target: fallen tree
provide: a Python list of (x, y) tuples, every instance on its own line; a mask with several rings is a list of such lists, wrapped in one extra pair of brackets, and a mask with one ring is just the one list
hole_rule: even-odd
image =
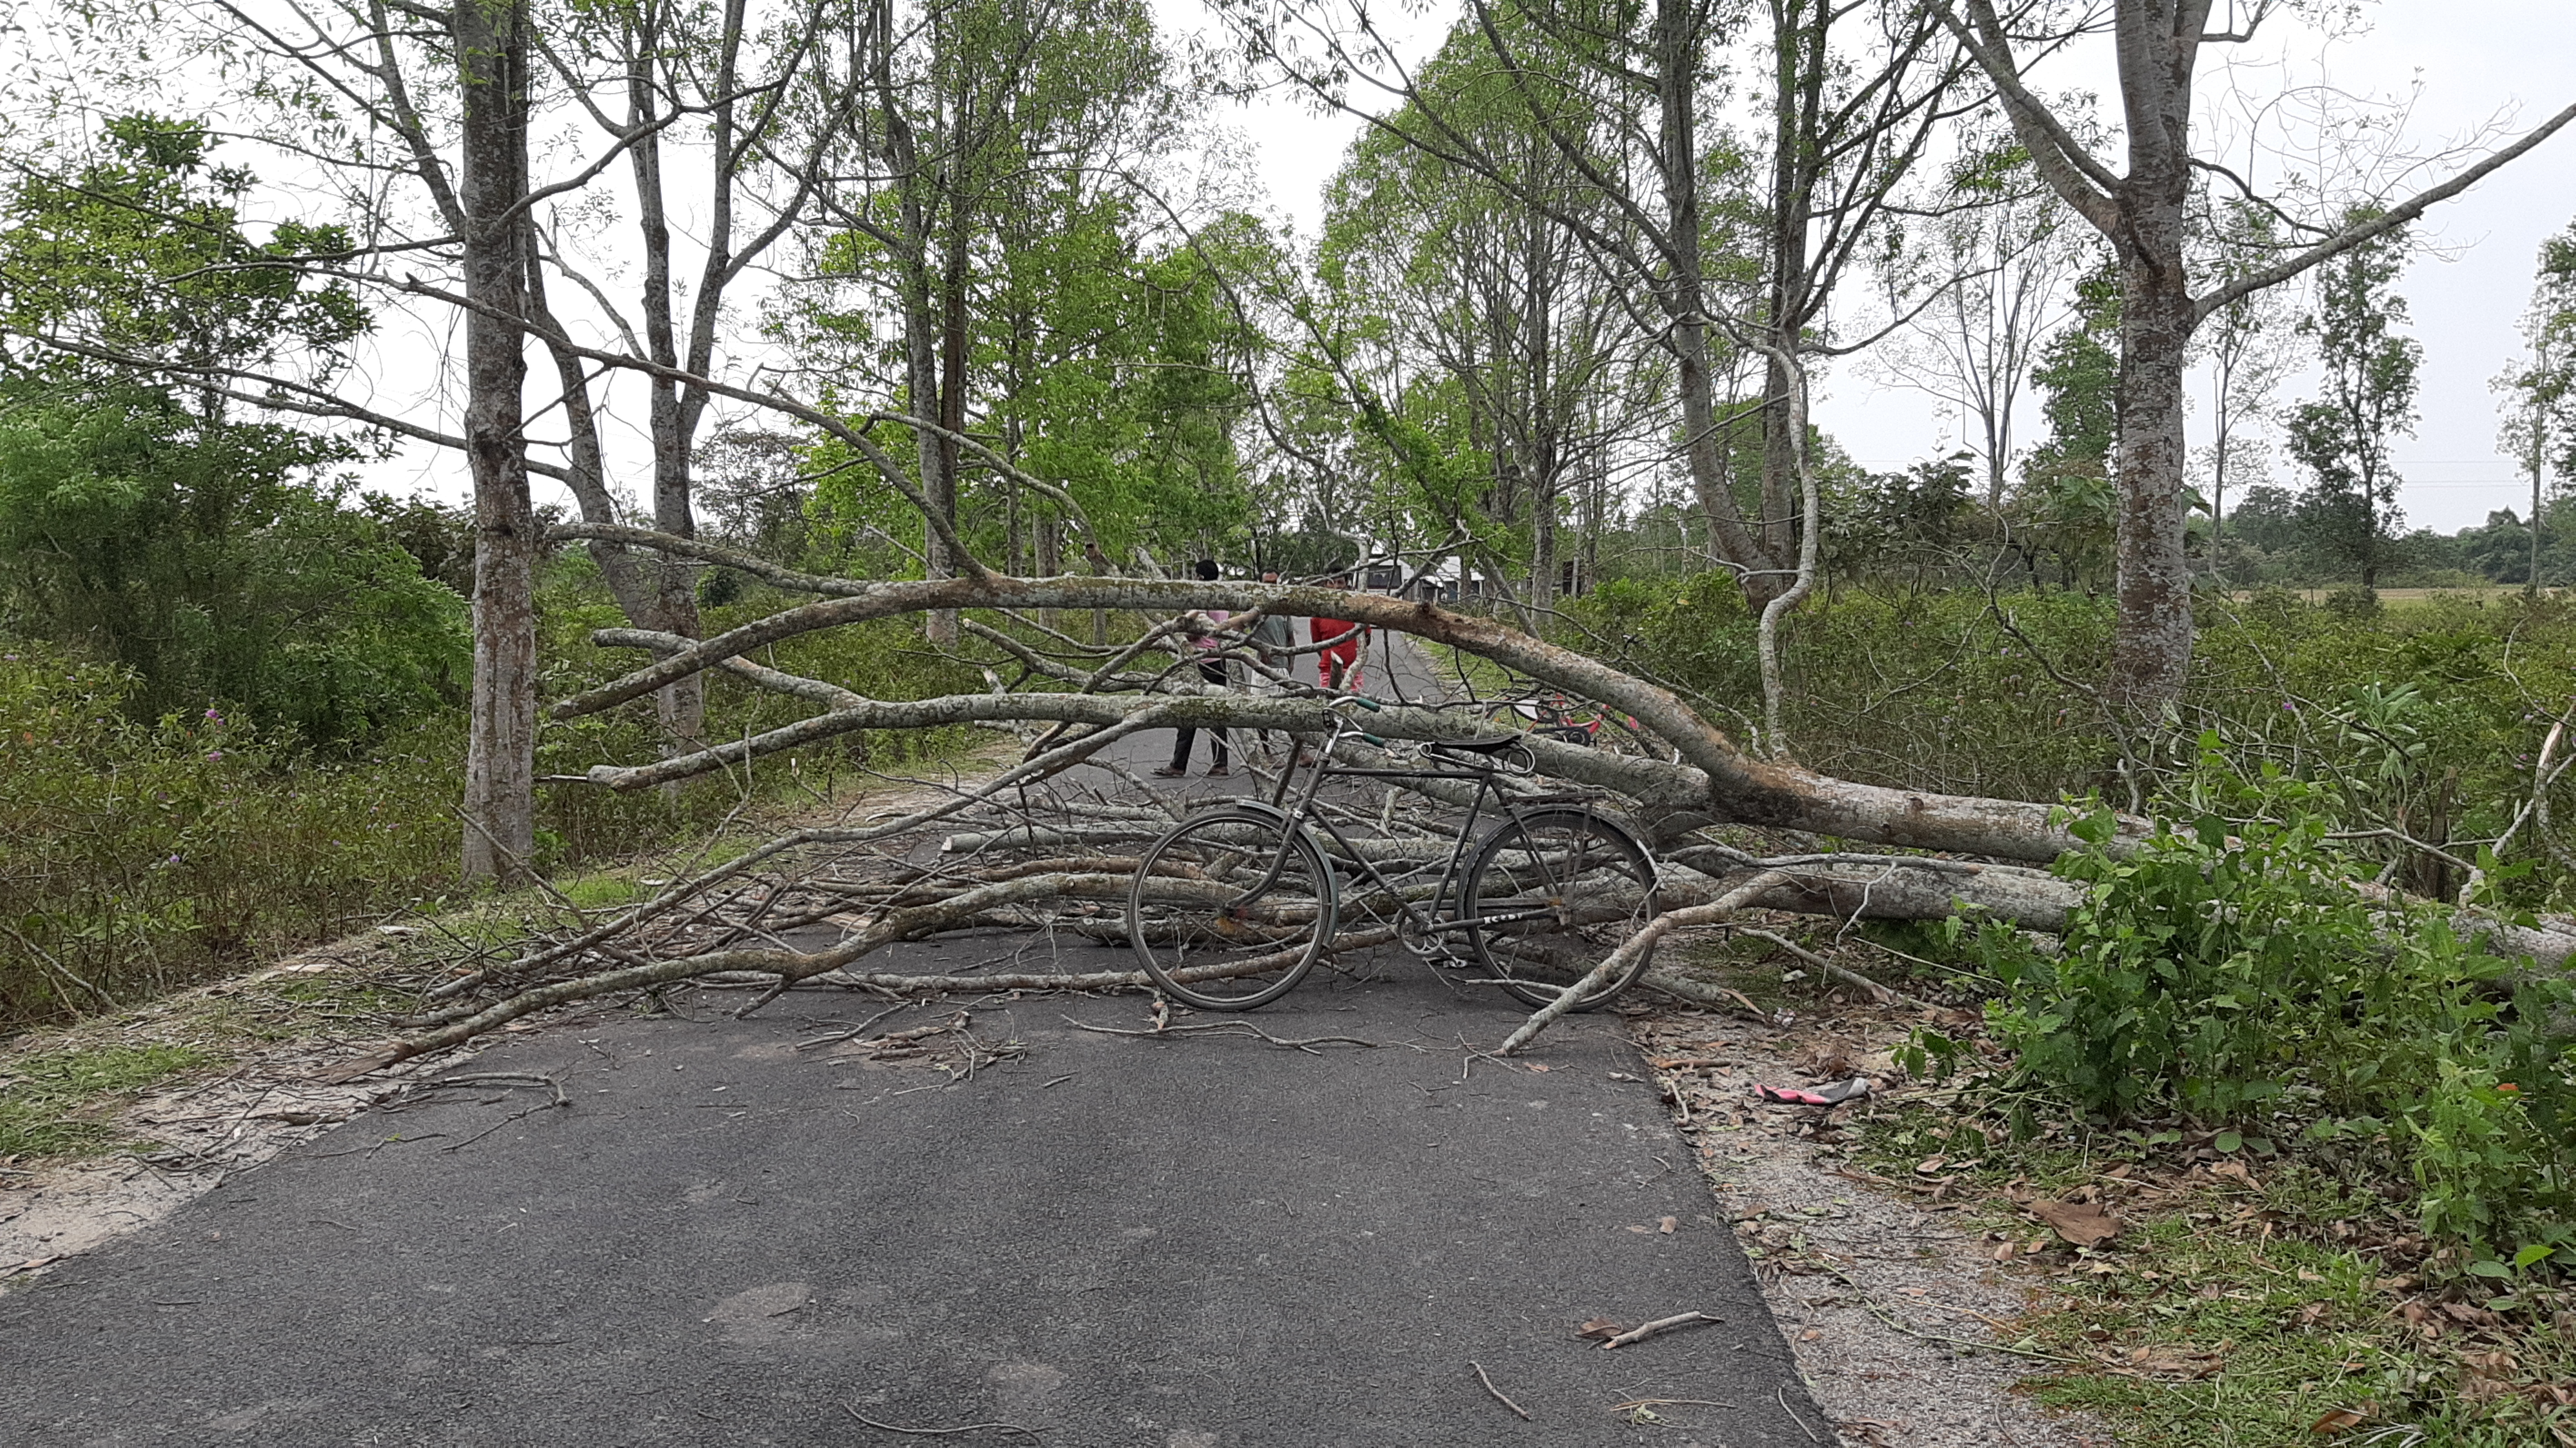
[[(1967, 918), (2053, 935), (2086, 900), (2084, 887), (2039, 868), (2082, 846), (2064, 806), (1906, 790), (1831, 778), (1788, 761), (1753, 757), (1667, 688), (1491, 620), (1402, 599), (1310, 586), (1099, 577), (1011, 578), (978, 569), (948, 580), (873, 582), (808, 575), (722, 546), (625, 527), (578, 523), (556, 531), (733, 568), (813, 599), (703, 641), (640, 629), (602, 629), (594, 641), (650, 656), (624, 676), (554, 703), (557, 719), (601, 712), (712, 670), (814, 706), (814, 713), (767, 732), (637, 764), (594, 764), (586, 782), (614, 790), (650, 789), (858, 731), (973, 724), (1011, 732), (1020, 752), (983, 780), (874, 822), (798, 830), (614, 912), (573, 908), (504, 962), (481, 962), (433, 994), (444, 1004), (411, 1022), (418, 1033), (351, 1067), (356, 1072), (442, 1048), (554, 1005), (693, 981), (760, 987), (746, 1011), (804, 983), (894, 995), (1148, 988), (1136, 969), (1064, 966), (1057, 946), (1123, 947), (1123, 912), (1140, 847), (1174, 822), (1175, 810), (1142, 788), (1111, 794), (1076, 783), (1077, 768), (1125, 774), (1103, 751), (1142, 730), (1188, 725), (1308, 738), (1335, 727), (1333, 699), (1314, 691), (1210, 684), (1192, 664), (1206, 656), (1232, 659), (1243, 678), (1284, 685), (1278, 660), (1246, 645), (1251, 623), (1270, 614), (1346, 618), (1488, 659), (1521, 679), (1622, 715), (1633, 727), (1581, 743), (1529, 734), (1521, 742), (1534, 771), (1504, 788), (1528, 798), (1576, 793), (1631, 820), (1657, 848), (1666, 916), (1633, 949), (1691, 925), (1745, 925), (1756, 911), (1855, 921)], [(987, 611), (969, 630), (1020, 676), (980, 693), (891, 702), (755, 660), (753, 651), (821, 630), (934, 609)], [(1320, 806), (1354, 825), (1355, 845), (1420, 897), (1448, 850), (1440, 819), (1464, 798), (1454, 783), (1397, 779), (1376, 804), (1327, 796)], [(1373, 743), (1345, 745), (1363, 764), (1400, 768), (1410, 745), (1486, 735), (1514, 701), (1404, 697), (1400, 688), (1366, 720)], [(915, 974), (861, 969), (868, 957), (896, 943), (1000, 928), (1048, 941), (1054, 967)], [(1397, 941), (1390, 902), (1346, 879), (1344, 926), (1331, 942), (1333, 959), (1352, 960)], [(2470, 916), (2493, 949), (2557, 967), (2576, 951), (2576, 930)], [(1043, 626), (1036, 610), (1121, 610), (1153, 621), (1135, 641), (1092, 645)], [(1643, 978), (1648, 989), (1720, 1006), (1732, 995), (1665, 964)], [(1224, 881), (1172, 877), (1147, 881), (1149, 899), (1221, 900)], [(936, 865), (903, 864), (888, 847), (937, 833), (945, 846)], [(2105, 848), (2132, 850), (2151, 830), (2147, 820), (2119, 817)], [(1818, 963), (1886, 1000), (1896, 994), (1842, 966)], [(1795, 852), (1746, 849), (1748, 838), (1790, 843)], [(1545, 1025), (1545, 1011), (1513, 1038), (1515, 1048)]]

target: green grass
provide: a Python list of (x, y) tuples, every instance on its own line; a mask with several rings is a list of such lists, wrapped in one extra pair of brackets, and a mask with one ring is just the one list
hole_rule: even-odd
[(77, 1047), (27, 1055), (10, 1064), (6, 1078), (0, 1078), (0, 1157), (77, 1157), (105, 1150), (115, 1145), (115, 1131), (95, 1114), (153, 1084), (217, 1058), (196, 1046), (158, 1045)]
[[(2023, 1268), (2033, 1308), (2007, 1329), (2016, 1346), (2067, 1361), (2027, 1385), (2042, 1402), (2095, 1415), (2132, 1443), (2171, 1448), (2247, 1448), (2336, 1440), (2440, 1448), (2503, 1448), (2576, 1441), (2576, 1398), (2561, 1387), (2576, 1376), (2567, 1293), (2544, 1283), (2493, 1285), (2472, 1294), (2426, 1292), (2407, 1267), (2411, 1222), (2374, 1194), (2348, 1192), (2334, 1176), (2297, 1160), (2246, 1158), (2245, 1175), (2183, 1174), (2187, 1161), (2067, 1122), (2034, 1122), (2043, 1135), (2017, 1142), (2001, 1117), (1967, 1122), (1956, 1109), (1914, 1104), (1861, 1119), (1853, 1137), (1853, 1157), (1886, 1176), (1904, 1177), (1935, 1154), (1971, 1188), (1965, 1222), (2022, 1244), (2049, 1238), (2050, 1248)], [(2052, 1239), (2003, 1194), (2014, 1187), (2044, 1198), (2104, 1184), (2119, 1167), (2149, 1188), (2103, 1194), (2126, 1227), (2111, 1244), (2079, 1253)], [(2338, 1409), (2364, 1415), (2348, 1438), (2320, 1437), (2310, 1430)], [(2395, 1248), (2396, 1261), (2373, 1260), (2370, 1247)], [(2371, 1441), (2374, 1430), (2413, 1429)]]

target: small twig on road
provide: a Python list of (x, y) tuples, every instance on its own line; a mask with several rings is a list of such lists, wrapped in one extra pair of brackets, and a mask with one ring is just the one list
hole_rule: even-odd
[[(445, 1152), (456, 1152), (507, 1126), (539, 1112), (558, 1108), (569, 1109), (571, 1103), (557, 1077), (528, 1073), (472, 1073), (421, 1083), (413, 1089), (419, 1091), (447, 1088), (496, 1086), (501, 1087), (542, 1087), (552, 1091), (553, 1099), (510, 1114), (481, 1131), (441, 1149)], [(390, 1103), (388, 1109), (397, 1109), (406, 1102)]]
[(1525, 1421), (1534, 1421), (1533, 1416), (1501, 1391), (1493, 1382), (1479, 1363), (1470, 1359), (1470, 1365), (1487, 1392), (1497, 1401)]
[(1794, 1410), (1790, 1408), (1785, 1399), (1785, 1385), (1776, 1385), (1775, 1390), (1775, 1397), (1784, 1413), (1801, 1428), (1811, 1442), (1821, 1444), (1822, 1440), (1815, 1433)]
[(1375, 1049), (1380, 1043), (1346, 1036), (1328, 1036), (1297, 1039), (1276, 1037), (1243, 1021), (1233, 1021), (1160, 1027), (1156, 1029), (1138, 1030), (1089, 1025), (1064, 1016), (1068, 1024), (1085, 1031), (1123, 1036), (1151, 1038), (1231, 1030), (1248, 1033), (1276, 1045), (1321, 1055), (1314, 1047), (1329, 1044), (1345, 1044)]
[(877, 1013), (855, 1027), (837, 1034), (823, 1036), (795, 1043), (793, 1050), (804, 1051), (855, 1039), (879, 1022), (912, 1006), (914, 1002), (904, 1001)]
[(1714, 1323), (1722, 1320), (1719, 1316), (1699, 1311), (1690, 1311), (1650, 1321), (1609, 1338), (1603, 1344), (1603, 1351), (1613, 1350), (1682, 1327), (1704, 1322)]
[(996, 1430), (1022, 1434), (1034, 1443), (1044, 1441), (1034, 1431), (1018, 1425), (1000, 1422), (980, 1423), (941, 1428), (912, 1428), (884, 1423), (868, 1418), (846, 1403), (841, 1405), (848, 1415), (864, 1425), (884, 1431), (913, 1436), (940, 1436)]

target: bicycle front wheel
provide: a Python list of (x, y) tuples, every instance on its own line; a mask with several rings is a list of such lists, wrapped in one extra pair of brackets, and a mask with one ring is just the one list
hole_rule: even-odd
[[(1475, 856), (1461, 904), (1478, 962), (1513, 995), (1534, 1006), (1548, 1005), (1586, 976), (1658, 913), (1655, 873), (1647, 853), (1626, 830), (1586, 809), (1556, 809), (1525, 812), (1488, 835)], [(1595, 1010), (1626, 990), (1650, 964), (1651, 948), (1577, 1001), (1573, 1010)]]
[(1144, 853), (1131, 885), (1127, 921), (1131, 944), (1145, 973), (1171, 998), (1201, 1009), (1230, 1011), (1256, 1008), (1291, 990), (1324, 953), (1334, 933), (1336, 912), (1333, 876), (1310, 840), (1269, 815), (1227, 810), (1191, 817), (1163, 835)]

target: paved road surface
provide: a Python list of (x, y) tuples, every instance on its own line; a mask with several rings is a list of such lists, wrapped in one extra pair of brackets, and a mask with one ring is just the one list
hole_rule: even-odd
[[(978, 1007), (973, 1033), (1028, 1053), (955, 1082), (934, 1069), (794, 1046), (870, 1009), (852, 998), (798, 993), (751, 1021), (650, 1019), (605, 1010), (503, 1042), (464, 1070), (554, 1074), (574, 1104), (511, 1119), (549, 1096), (534, 1090), (449, 1091), (395, 1114), (369, 1114), (0, 1303), (0, 1442), (31, 1445), (866, 1445), (1039, 1442), (1053, 1448), (1660, 1443), (1673, 1448), (1807, 1448), (1830, 1440), (1708, 1190), (1610, 1021), (1559, 1026), (1527, 1070), (1469, 1058), (1461, 1042), (1491, 1047), (1518, 1015), (1399, 956), (1369, 981), (1321, 972), (1251, 1022), (1280, 1037), (1352, 1036), (1379, 1044), (1306, 1053), (1238, 1035), (1146, 1040), (1079, 1031), (1064, 1018), (1132, 1029), (1145, 1021), (1140, 999), (1026, 999)], [(1571, 1335), (1596, 1315), (1631, 1323), (1695, 1308), (1723, 1320), (1608, 1353)], [(947, 970), (1034, 942), (990, 935), (902, 949), (896, 966)], [(930, 1440), (867, 1427), (853, 1413), (903, 1428), (1016, 1425)], [(1120, 964), (1121, 951), (1058, 942), (1068, 968)], [(1525, 1424), (1485, 1393), (1470, 1360), (1534, 1417)], [(1613, 1408), (1651, 1398), (1662, 1427), (1632, 1427)], [(886, 1021), (880, 1030), (943, 1017), (945, 1005)]]

